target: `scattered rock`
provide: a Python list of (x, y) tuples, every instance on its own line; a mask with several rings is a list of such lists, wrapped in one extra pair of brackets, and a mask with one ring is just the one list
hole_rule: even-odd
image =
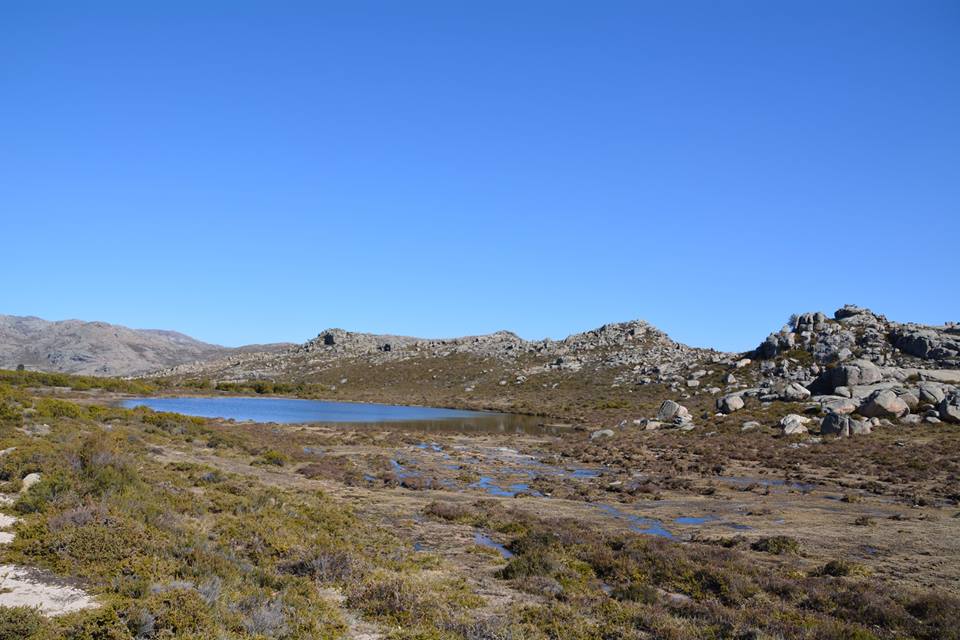
[(21, 492), (26, 492), (33, 486), (41, 481), (41, 474), (36, 472), (27, 475), (22, 479), (22, 483)]
[(827, 411), (843, 415), (849, 414), (854, 412), (859, 408), (859, 403), (849, 398), (837, 396), (816, 396), (813, 399), (821, 404), (822, 408)]
[(908, 414), (910, 410), (906, 402), (894, 392), (890, 390), (878, 390), (871, 394), (863, 404), (858, 409), (858, 413), (866, 417), (874, 418), (899, 418)]
[(854, 435), (870, 434), (872, 427), (871, 422), (864, 420), (858, 420), (850, 416), (833, 413), (829, 413), (822, 421), (820, 426), (821, 434), (826, 435), (836, 435), (842, 437), (846, 437)]
[(953, 423), (960, 423), (960, 390), (953, 390), (950, 394), (945, 396), (943, 400), (938, 404), (939, 417), (942, 421)]
[(687, 408), (672, 400), (665, 400), (661, 405), (658, 411), (656, 419), (662, 422), (672, 422), (679, 418), (689, 418), (690, 414)]
[(906, 404), (910, 411), (915, 411), (920, 405), (918, 394), (911, 391), (897, 391), (897, 396)]
[(51, 429), (49, 425), (44, 423), (45, 424), (29, 424), (18, 428), (18, 430), (27, 435), (33, 437), (39, 437), (49, 435)]
[(918, 386), (918, 398), (920, 402), (930, 405), (935, 406), (942, 402), (946, 395), (943, 388), (940, 384), (929, 382), (921, 382)]
[(780, 424), (784, 435), (790, 435), (807, 433), (808, 431), (806, 424), (812, 421), (810, 418), (796, 414), (790, 414), (781, 419)]
[(745, 405), (743, 398), (740, 394), (729, 394), (718, 399), (716, 403), (717, 410), (725, 414), (729, 414), (743, 408)]
[(805, 387), (797, 382), (789, 382), (779, 394), (779, 400), (796, 402), (806, 400), (811, 396), (811, 392)]
[(590, 439), (593, 440), (597, 440), (597, 439), (613, 437), (616, 434), (610, 429), (604, 429), (595, 431), (590, 434)]

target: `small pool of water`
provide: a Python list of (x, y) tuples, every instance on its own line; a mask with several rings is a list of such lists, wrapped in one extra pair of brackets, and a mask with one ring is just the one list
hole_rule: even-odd
[(497, 550), (504, 559), (510, 559), (514, 557), (514, 554), (503, 545), (493, 540), (488, 536), (477, 531), (474, 536), (475, 543), (482, 546)]
[(671, 540), (675, 539), (674, 535), (668, 530), (664, 526), (660, 520), (627, 513), (607, 504), (595, 504), (598, 508), (607, 514), (617, 519), (624, 520), (630, 523), (630, 529), (637, 533), (662, 537)]
[(352, 403), (267, 397), (151, 397), (124, 399), (119, 404), (125, 408), (146, 407), (156, 411), (208, 418), (218, 418), (265, 423), (299, 424), (304, 423), (341, 423), (403, 426), (428, 431), (453, 431), (495, 433), (553, 433), (535, 417), (501, 413), (428, 407), (392, 405), (369, 403)]
[(679, 517), (674, 519), (674, 523), (685, 525), (702, 525), (712, 521), (716, 520), (716, 516), (707, 516), (698, 517), (688, 516)]

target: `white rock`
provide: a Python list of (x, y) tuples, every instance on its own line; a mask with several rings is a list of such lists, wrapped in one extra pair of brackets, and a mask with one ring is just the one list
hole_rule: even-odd
[(790, 414), (781, 419), (780, 424), (785, 435), (801, 434), (809, 432), (806, 426), (811, 421), (811, 418), (796, 414)]
[(615, 435), (613, 430), (608, 429), (603, 429), (591, 433), (590, 438), (592, 440), (603, 438), (613, 437)]
[(29, 489), (36, 484), (41, 481), (41, 474), (36, 472), (29, 474), (22, 479), (22, 485), (21, 492), (25, 492)]

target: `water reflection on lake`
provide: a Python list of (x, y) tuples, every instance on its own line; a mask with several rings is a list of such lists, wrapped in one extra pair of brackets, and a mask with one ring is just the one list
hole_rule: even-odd
[(158, 411), (210, 418), (218, 418), (265, 423), (299, 424), (304, 423), (323, 423), (390, 426), (432, 432), (450, 432), (500, 434), (560, 434), (566, 427), (543, 424), (539, 418), (514, 414), (427, 407), (392, 405), (369, 403), (354, 403), (263, 397), (148, 397), (122, 400), (120, 404), (125, 408), (146, 407)]

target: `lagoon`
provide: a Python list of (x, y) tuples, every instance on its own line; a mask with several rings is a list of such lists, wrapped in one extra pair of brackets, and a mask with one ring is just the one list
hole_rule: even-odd
[(334, 423), (399, 425), (421, 429), (493, 433), (524, 433), (552, 431), (549, 427), (545, 428), (534, 418), (503, 413), (414, 406), (408, 406), (367, 403), (356, 403), (265, 397), (142, 397), (122, 400), (120, 404), (126, 408), (147, 407), (155, 411), (170, 412), (199, 417), (229, 419), (262, 423)]

